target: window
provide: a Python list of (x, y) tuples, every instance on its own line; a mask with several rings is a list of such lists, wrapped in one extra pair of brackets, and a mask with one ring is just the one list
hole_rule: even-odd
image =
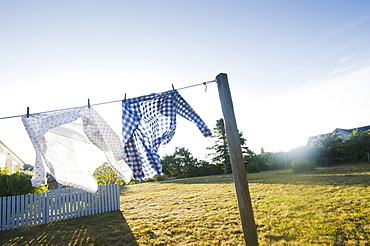
[(12, 171), (15, 172), (17, 168), (17, 166), (18, 166), (16, 161), (12, 161)]
[(6, 155), (2, 153), (1, 155), (0, 153), (0, 168), (5, 168), (6, 166), (6, 158), (7, 156)]

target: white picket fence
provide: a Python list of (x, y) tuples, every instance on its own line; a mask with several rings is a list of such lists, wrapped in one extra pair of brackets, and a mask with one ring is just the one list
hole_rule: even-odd
[(44, 193), (39, 193), (4, 197), (0, 197), (0, 217), (1, 231), (42, 224), (54, 221), (62, 220), (113, 211), (120, 209), (120, 193), (118, 184), (99, 185), (98, 192), (94, 194), (73, 188), (62, 188), (50, 190)]

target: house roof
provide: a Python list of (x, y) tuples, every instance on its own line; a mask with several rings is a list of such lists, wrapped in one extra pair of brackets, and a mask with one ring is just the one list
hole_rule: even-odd
[(358, 130), (362, 132), (365, 131), (370, 130), (370, 125), (366, 126), (360, 127), (349, 129), (336, 128), (332, 133), (322, 134), (316, 135), (318, 136), (313, 136), (309, 137), (307, 144), (307, 145), (312, 141), (318, 138), (318, 137), (322, 137), (324, 136), (333, 134), (339, 132), (343, 133), (343, 132), (348, 134), (348, 135), (354, 131), (354, 130)]
[(365, 131), (370, 130), (370, 124), (369, 126), (357, 127), (359, 128), (345, 129), (337, 128), (332, 132), (335, 133), (339, 131), (343, 132), (347, 132), (349, 134), (353, 132), (354, 130), (358, 130), (362, 132)]
[(10, 153), (22, 163), (23, 163), (23, 165), (27, 164), (19, 157), (8, 147), (0, 140), (0, 146), (4, 146), (1, 148), (5, 149)]
[(320, 137), (324, 137), (323, 136), (331, 134), (332, 133), (329, 133), (325, 134), (321, 134), (316, 136), (312, 136), (308, 138), (307, 145), (314, 140)]

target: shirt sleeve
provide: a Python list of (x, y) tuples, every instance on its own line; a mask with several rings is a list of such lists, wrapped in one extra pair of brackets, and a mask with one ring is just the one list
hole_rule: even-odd
[(206, 138), (212, 135), (211, 131), (201, 118), (199, 116), (187, 102), (183, 99), (181, 95), (177, 92), (176, 99), (176, 112), (183, 117), (188, 120), (196, 124), (198, 128)]

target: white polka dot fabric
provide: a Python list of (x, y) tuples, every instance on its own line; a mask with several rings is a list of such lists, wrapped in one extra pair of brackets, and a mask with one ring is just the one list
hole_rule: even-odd
[(103, 151), (106, 159), (112, 168), (124, 179), (126, 183), (130, 182), (132, 175), (132, 170), (124, 161), (125, 156), (123, 146), (119, 137), (96, 111), (91, 107), (80, 107), (76, 108), (57, 112), (29, 115), (28, 119), (26, 115), (22, 116), (22, 120), (36, 151), (36, 158), (34, 172), (31, 182), (33, 186), (38, 186), (46, 184), (46, 172), (50, 172), (59, 183), (68, 186), (72, 186), (90, 192), (95, 193), (98, 187), (96, 181), (92, 175), (97, 166), (102, 164), (104, 160), (97, 164), (93, 164), (92, 156), (94, 148)]

